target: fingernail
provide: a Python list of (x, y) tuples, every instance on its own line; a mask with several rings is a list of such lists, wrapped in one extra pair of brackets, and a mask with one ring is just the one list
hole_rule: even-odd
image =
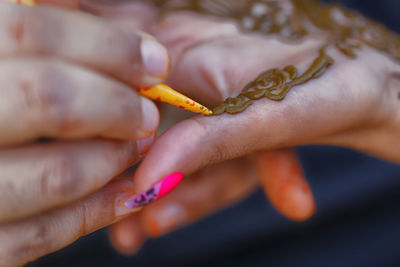
[(139, 211), (143, 208), (140, 207), (136, 208), (128, 208), (125, 206), (125, 202), (129, 199), (132, 194), (131, 192), (122, 192), (116, 197), (115, 202), (114, 210), (115, 220), (114, 222), (116, 222), (120, 220), (124, 217), (128, 215)]
[(167, 75), (169, 67), (169, 55), (167, 49), (162, 45), (153, 37), (147, 34), (141, 32), (141, 43), (140, 47), (142, 62), (147, 78), (150, 83), (158, 83), (165, 79)]
[(159, 182), (155, 184), (149, 189), (141, 193), (135, 195), (124, 203), (126, 208), (130, 209), (134, 209), (151, 203), (160, 199), (172, 191), (176, 187), (180, 184), (184, 177), (182, 173), (177, 172), (170, 175), (164, 178)]
[(154, 142), (156, 136), (155, 132), (154, 134), (149, 137), (148, 137), (144, 139), (138, 140), (136, 141), (137, 147), (137, 149), (139, 156), (142, 156), (146, 154), (150, 148), (151, 146)]
[(148, 137), (151, 133), (155, 132), (158, 126), (159, 122), (159, 112), (155, 104), (151, 101), (145, 98), (142, 98), (141, 108), (142, 112), (142, 128), (137, 130), (137, 134), (140, 138), (144, 138)]

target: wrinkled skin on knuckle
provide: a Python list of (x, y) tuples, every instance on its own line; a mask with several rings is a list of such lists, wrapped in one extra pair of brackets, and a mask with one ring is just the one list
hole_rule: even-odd
[[(71, 231), (73, 239), (78, 239), (106, 226), (106, 222), (111, 222), (114, 216), (113, 211), (109, 209), (105, 209), (100, 211), (92, 208), (94, 206), (99, 205), (99, 199), (89, 196), (86, 200), (84, 204), (80, 205), (74, 209), (74, 227)], [(105, 196), (100, 201), (103, 207), (108, 206), (113, 200), (111, 197)], [(103, 218), (100, 221), (99, 218)]]
[(21, 258), (28, 262), (34, 260), (39, 257), (46, 254), (52, 246), (53, 238), (52, 233), (48, 226), (48, 222), (38, 221), (35, 225), (31, 225), (27, 235), (26, 243), (19, 246), (16, 251), (18, 255), (24, 255)]
[(48, 253), (53, 243), (54, 237), (47, 221), (37, 219), (34, 223), (20, 222), (0, 226), (0, 259), (1, 257), (0, 266), (21, 266), (42, 256)]
[(17, 7), (11, 9), (13, 15), (7, 17), (7, 25), (11, 44), (17, 49), (33, 52), (41, 52), (52, 51), (56, 45), (60, 35), (59, 35), (61, 28), (59, 24), (59, 20), (54, 18), (50, 13), (43, 10), (37, 9), (22, 8), (15, 6)]
[[(71, 124), (77, 124), (78, 119), (77, 114), (72, 113), (72, 91), (71, 86), (73, 86), (69, 80), (70, 76), (65, 74), (64, 69), (60, 66), (49, 64), (51, 65), (41, 65), (36, 72), (35, 77), (32, 78), (30, 87), (23, 88), (26, 101), (30, 106), (32, 111), (36, 113), (36, 122), (40, 124), (43, 123), (47, 123), (51, 126), (49, 131), (52, 132), (61, 132), (69, 128)], [(48, 133), (42, 133), (45, 135)]]
[(114, 72), (118, 71), (118, 75), (122, 75), (123, 80), (131, 81), (134, 74), (141, 71), (141, 58), (139, 48), (139, 40), (138, 35), (130, 36), (122, 31), (117, 27), (113, 27), (109, 25), (105, 25), (98, 35), (99, 40), (96, 44), (96, 51), (103, 57), (103, 61), (108, 62), (110, 65), (107, 71)]
[(117, 123), (123, 123), (125, 127), (129, 127), (131, 131), (134, 131), (141, 128), (143, 123), (143, 116), (141, 107), (142, 105), (141, 97), (137, 95), (128, 88), (123, 87), (115, 88), (115, 90), (111, 90), (116, 103), (120, 103), (121, 104), (117, 107), (119, 112), (118, 117), (121, 120)]
[(70, 199), (79, 194), (80, 190), (82, 187), (82, 180), (83, 170), (81, 170), (80, 164), (74, 160), (72, 155), (64, 156), (66, 155), (59, 155), (40, 163), (42, 164), (42, 168), (39, 179), (39, 193), (41, 198), (51, 201), (61, 201), (64, 199)]
[(136, 150), (136, 142), (134, 141), (115, 141), (113, 144), (113, 149), (108, 151), (105, 151), (103, 154), (107, 162), (114, 162), (116, 163), (115, 167), (118, 169), (123, 169), (127, 168), (131, 164), (137, 162), (138, 158), (138, 154)]
[(10, 219), (10, 215), (12, 216), (14, 214), (18, 213), (18, 211), (22, 209), (20, 203), (14, 201), (10, 201), (11, 199), (15, 199), (15, 196), (19, 194), (19, 192), (21, 189), (21, 185), (16, 182), (15, 179), (10, 180), (10, 179), (5, 178), (7, 179), (0, 179), (0, 187), (2, 191), (1, 195), (0, 214), (0, 224), (3, 222), (8, 222)]

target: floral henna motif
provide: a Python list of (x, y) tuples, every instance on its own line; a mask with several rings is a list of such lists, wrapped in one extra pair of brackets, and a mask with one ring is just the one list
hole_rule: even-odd
[(325, 54), (325, 48), (332, 45), (348, 57), (352, 58), (356, 57), (355, 50), (364, 45), (368, 45), (384, 52), (400, 61), (400, 38), (381, 25), (368, 19), (357, 13), (346, 9), (336, 4), (323, 4), (313, 0), (234, 0), (153, 0), (153, 2), (161, 8), (162, 14), (175, 11), (186, 10), (225, 18), (234, 22), (245, 32), (256, 32), (268, 35), (273, 34), (281, 37), (283, 41), (300, 40), (310, 34), (324, 31), (332, 34), (328, 42), (321, 47), (319, 55), (310, 66), (302, 75), (298, 76), (298, 70), (293, 66), (289, 66), (282, 69), (274, 69), (263, 72), (253, 81), (248, 84), (238, 96), (228, 98), (219, 106), (213, 109), (214, 115), (219, 115), (225, 113), (235, 114), (243, 111), (256, 100), (265, 97), (271, 100), (279, 101), (284, 99), (290, 89), (297, 85), (305, 83), (324, 74), (328, 67), (334, 63), (333, 59)]
[(225, 112), (231, 114), (235, 114), (241, 112), (253, 103), (253, 100), (257, 100), (266, 97), (272, 100), (279, 101), (283, 100), (292, 87), (305, 83), (310, 80), (317, 78), (322, 75), (329, 66), (333, 64), (333, 59), (327, 55), (323, 49), (321, 49), (319, 57), (315, 59), (307, 71), (302, 74), (303, 75), (298, 76), (298, 71), (294, 66), (290, 65), (282, 69), (272, 69), (260, 74), (256, 79), (248, 84), (238, 96), (233, 98), (231, 97), (226, 99), (224, 103), (213, 109), (213, 115), (219, 115)]

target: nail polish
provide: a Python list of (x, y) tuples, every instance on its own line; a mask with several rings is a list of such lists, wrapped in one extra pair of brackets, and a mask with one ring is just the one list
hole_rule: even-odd
[(151, 203), (160, 199), (172, 191), (176, 187), (180, 184), (184, 177), (182, 173), (177, 172), (170, 175), (164, 178), (159, 182), (155, 184), (147, 190), (141, 193), (135, 195), (129, 199), (125, 203), (125, 207), (130, 209), (134, 209)]
[(132, 194), (131, 192), (125, 191), (126, 192), (122, 192), (116, 197), (115, 201), (115, 205), (114, 210), (115, 220), (111, 223), (114, 223), (128, 216), (133, 213), (137, 212), (142, 209), (140, 208), (128, 208), (125, 206), (125, 202), (129, 199)]

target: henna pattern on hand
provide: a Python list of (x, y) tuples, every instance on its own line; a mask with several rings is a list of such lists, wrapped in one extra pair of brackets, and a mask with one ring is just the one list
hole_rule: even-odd
[(394, 33), (388, 30), (382, 25), (368, 19), (354, 11), (350, 11), (337, 4), (323, 4), (313, 0), (237, 0), (233, 1), (229, 0), (152, 0), (155, 4), (161, 8), (162, 14), (183, 10), (221, 17), (233, 21), (245, 32), (256, 32), (268, 35), (273, 34), (279, 36), (284, 40), (301, 40), (308, 35), (322, 30), (330, 33), (331, 37), (320, 49), (319, 55), (310, 66), (302, 75), (298, 76), (298, 70), (293, 66), (288, 66), (282, 69), (273, 69), (263, 72), (253, 81), (248, 84), (238, 96), (228, 98), (220, 105), (213, 110), (215, 116), (225, 113), (235, 114), (243, 111), (252, 104), (254, 100), (266, 97), (271, 100), (278, 101), (283, 100), (291, 88), (322, 76), (325, 72), (335, 61), (325, 53), (325, 47), (334, 46), (345, 55), (350, 58), (356, 58), (355, 50), (364, 45), (369, 46), (384, 52), (400, 61), (400, 38)]

